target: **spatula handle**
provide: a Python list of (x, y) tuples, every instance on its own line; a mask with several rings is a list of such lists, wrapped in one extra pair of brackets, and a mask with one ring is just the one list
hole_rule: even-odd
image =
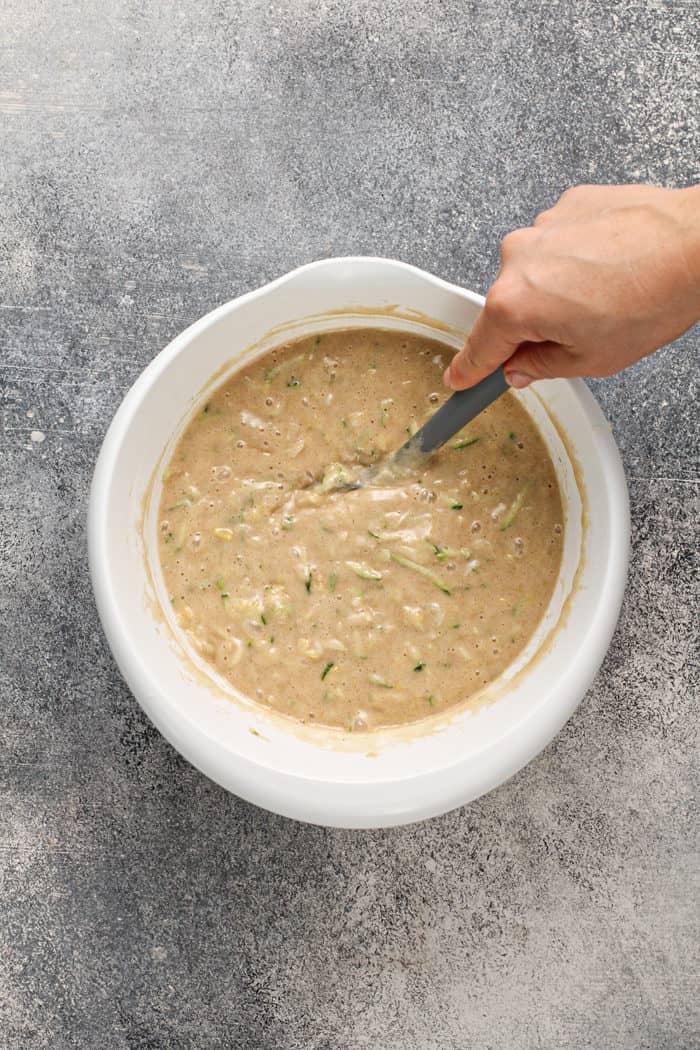
[(437, 450), (484, 409), (508, 389), (503, 369), (499, 368), (472, 388), (455, 392), (412, 438), (410, 442), (411, 446), (425, 453)]

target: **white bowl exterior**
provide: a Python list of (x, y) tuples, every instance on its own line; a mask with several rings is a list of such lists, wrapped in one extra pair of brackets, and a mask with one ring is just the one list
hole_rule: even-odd
[[(454, 715), (436, 728), (372, 734), (339, 747), (332, 732), (303, 731), (249, 703), (230, 700), (184, 658), (179, 642), (157, 613), (144, 559), (155, 560), (155, 544), (144, 550), (141, 527), (144, 498), (155, 468), (212, 375), (230, 363), (262, 352), (281, 338), (269, 330), (298, 321), (293, 334), (345, 324), (356, 310), (355, 323), (374, 324), (375, 320), (356, 311), (383, 310), (397, 305), (464, 332), (471, 326), (484, 300), (405, 264), (382, 259), (348, 258), (310, 264), (209, 314), (173, 341), (139, 377), (117, 412), (100, 452), (91, 492), (88, 533), (91, 575), (100, 616), (118, 665), (139, 702), (157, 727), (186, 758), (217, 782), (242, 797), (281, 814), (325, 825), (367, 827), (405, 823), (444, 812), (493, 788), (530, 760), (555, 734), (579, 703), (603, 660), (619, 614), (627, 568), (629, 526), (626, 484), (609, 425), (583, 382), (552, 381), (523, 399), (540, 423), (547, 421), (538, 398), (576, 453), (579, 480), (588, 512), (581, 537), (576, 493), (570, 492), (568, 575), (571, 582), (580, 538), (583, 544), (581, 565), (565, 615), (540, 655), (504, 688), (497, 682), (493, 704)], [(397, 319), (396, 327), (421, 329), (420, 320)], [(152, 500), (145, 535), (154, 535)], [(562, 462), (571, 489), (571, 466)], [(559, 440), (550, 424), (550, 444)], [(376, 324), (393, 324), (384, 316)]]

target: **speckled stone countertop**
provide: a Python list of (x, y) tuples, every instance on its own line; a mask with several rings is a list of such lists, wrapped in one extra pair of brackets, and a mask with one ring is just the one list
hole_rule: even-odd
[(616, 1050), (689, 1050), (700, 1045), (698, 998), (698, 500), (697, 331), (617, 378), (593, 383), (622, 449), (632, 499), (633, 555), (623, 614), (604, 668), (574, 717), (552, 744), (511, 782), (462, 810), (418, 826), (366, 833), (319, 829), (278, 818), (229, 796), (188, 765), (152, 728), (120, 679), (98, 624), (86, 567), (85, 520), (88, 486), (99, 445), (118, 403), (140, 371), (177, 332), (216, 305), (314, 258), (356, 252), (402, 258), (470, 288), (486, 290), (496, 271), (499, 240), (576, 182), (649, 180), (679, 185), (700, 179), (698, 9), (694, 0), (285, 0), (115, 1), (4, 0), (0, 22), (0, 1048), (236, 1048), (242, 1050)]

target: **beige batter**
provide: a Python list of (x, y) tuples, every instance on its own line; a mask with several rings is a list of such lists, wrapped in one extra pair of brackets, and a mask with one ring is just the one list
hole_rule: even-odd
[(160, 513), (160, 553), (164, 579), (178, 620), (194, 648), (240, 691), (262, 704), (300, 720), (357, 731), (412, 722), (461, 703), (504, 671), (531, 637), (551, 597), (561, 560), (563, 511), (553, 466), (535, 425), (510, 393), (499, 399), (433, 457), (420, 475), (352, 492), (338, 488), (364, 465), (378, 462), (402, 444), (447, 397), (440, 376), (453, 351), (439, 342), (400, 332), (364, 329), (330, 332), (280, 346), (218, 387), (188, 426), (166, 471)]

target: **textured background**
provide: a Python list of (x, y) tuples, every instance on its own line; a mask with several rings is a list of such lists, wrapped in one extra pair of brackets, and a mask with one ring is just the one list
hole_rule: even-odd
[(315, 257), (355, 252), (395, 256), (482, 291), (496, 274), (499, 238), (578, 181), (655, 180), (677, 185), (700, 179), (698, 8), (694, 0), (462, 0), (198, 1), (3, 0), (0, 22), (0, 1042), (1, 1048), (236, 1048), (242, 1050), (549, 1050), (555, 1048), (682, 1050), (698, 1046), (697, 603), (698, 429), (693, 397), (699, 333), (614, 379), (594, 384), (622, 447), (633, 504), (633, 557), (623, 616), (603, 670), (576, 715), (547, 750), (508, 784), (466, 808), (421, 826), (369, 833), (323, 830), (277, 818), (230, 797), (182, 761), (146, 721), (116, 671), (97, 622), (84, 559), (86, 497), (93, 464), (110, 418), (134, 378), (171, 337), (215, 305)]

